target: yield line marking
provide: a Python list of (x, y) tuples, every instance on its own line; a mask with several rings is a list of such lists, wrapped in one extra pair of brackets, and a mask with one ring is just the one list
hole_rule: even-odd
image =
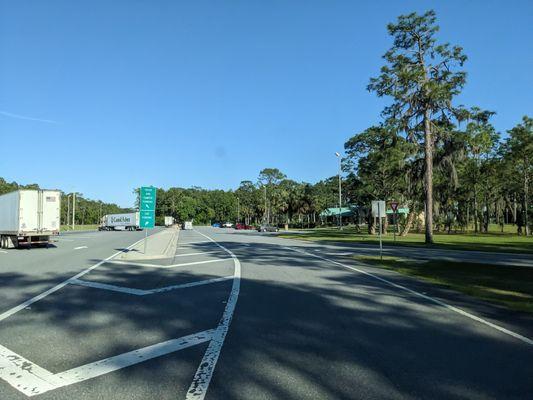
[(432, 297), (426, 295), (404, 286), (400, 285), (374, 274), (321, 256), (302, 250), (284, 246), (280, 247), (311, 256), (340, 266), (360, 273), (380, 281), (386, 284), (410, 293), (414, 295), (425, 299), (431, 302), (439, 305), (449, 310), (481, 323), (503, 333), (513, 337), (529, 345), (533, 345), (533, 340), (501, 326), (493, 323), (459, 308)]
[(165, 292), (174, 290), (199, 286), (225, 281), (233, 278), (233, 274), (232, 276), (221, 277), (175, 285), (174, 285), (146, 290), (113, 285), (91, 281), (79, 280), (72, 280), (70, 283), (74, 285), (84, 286), (94, 288), (107, 290), (125, 293), (133, 295), (141, 296)]
[(78, 246), (80, 247), (75, 247), (74, 250), (85, 249), (89, 248), (86, 246)]
[(168, 265), (153, 264), (145, 263), (141, 263), (131, 262), (119, 260), (113, 260), (107, 262), (109, 263), (126, 265), (135, 266), (140, 266), (158, 268), (171, 268), (185, 266), (204, 264), (226, 261), (232, 258), (224, 258), (222, 259), (209, 260), (203, 261), (199, 261), (183, 263)]

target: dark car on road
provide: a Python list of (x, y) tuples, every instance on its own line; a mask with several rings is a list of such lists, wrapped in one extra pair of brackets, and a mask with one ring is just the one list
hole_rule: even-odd
[(261, 232), (278, 232), (279, 230), (280, 229), (276, 226), (275, 226), (268, 224), (263, 224), (258, 227), (258, 231)]

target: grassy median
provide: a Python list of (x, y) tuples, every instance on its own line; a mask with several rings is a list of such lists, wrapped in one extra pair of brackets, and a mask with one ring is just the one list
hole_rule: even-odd
[[(437, 248), (460, 250), (472, 250), (498, 252), (508, 252), (533, 254), (533, 237), (518, 236), (508, 232), (502, 233), (475, 234), (471, 233), (464, 234), (454, 233), (449, 234), (445, 233), (434, 233), (434, 239), (435, 243), (430, 247)], [(306, 230), (295, 233), (289, 233), (281, 234), (280, 237), (313, 241), (326, 241), (349, 242), (375, 244), (379, 243), (379, 239), (377, 235), (370, 235), (365, 232), (358, 232), (354, 227), (349, 227), (342, 230), (335, 228), (321, 228)], [(390, 231), (387, 235), (383, 235), (382, 238), (384, 245), (411, 246), (424, 246), (424, 233), (411, 233), (404, 237), (397, 236), (394, 242), (394, 236)]]
[(533, 268), (508, 266), (496, 266), (471, 263), (440, 261), (421, 261), (395, 257), (385, 257), (381, 260), (376, 256), (356, 256), (356, 260), (372, 265), (388, 269), (461, 292), (485, 301), (506, 306), (510, 309), (533, 313)]

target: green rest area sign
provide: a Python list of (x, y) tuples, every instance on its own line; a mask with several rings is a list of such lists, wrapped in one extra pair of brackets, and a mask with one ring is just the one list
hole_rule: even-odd
[(140, 221), (140, 227), (144, 229), (153, 229), (155, 225), (155, 217), (156, 195), (156, 187), (140, 187), (140, 201), (139, 205)]

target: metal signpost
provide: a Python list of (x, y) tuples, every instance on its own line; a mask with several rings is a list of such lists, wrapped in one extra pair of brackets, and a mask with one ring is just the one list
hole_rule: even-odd
[(155, 217), (156, 195), (156, 187), (140, 187), (140, 194), (139, 211), (140, 219), (139, 223), (141, 228), (145, 230), (144, 252), (146, 255), (147, 237), (147, 229), (153, 229), (155, 225)]
[(391, 206), (393, 213), (394, 222), (395, 226), (394, 231), (394, 241), (396, 241), (397, 225), (397, 212), (399, 204), (398, 202), (393, 201), (392, 203), (391, 201)]
[(385, 201), (372, 201), (372, 215), (373, 217), (377, 217), (379, 220), (379, 238), (380, 256), (381, 261), (382, 259), (382, 249), (383, 251), (382, 242), (382, 219), (385, 214)]

